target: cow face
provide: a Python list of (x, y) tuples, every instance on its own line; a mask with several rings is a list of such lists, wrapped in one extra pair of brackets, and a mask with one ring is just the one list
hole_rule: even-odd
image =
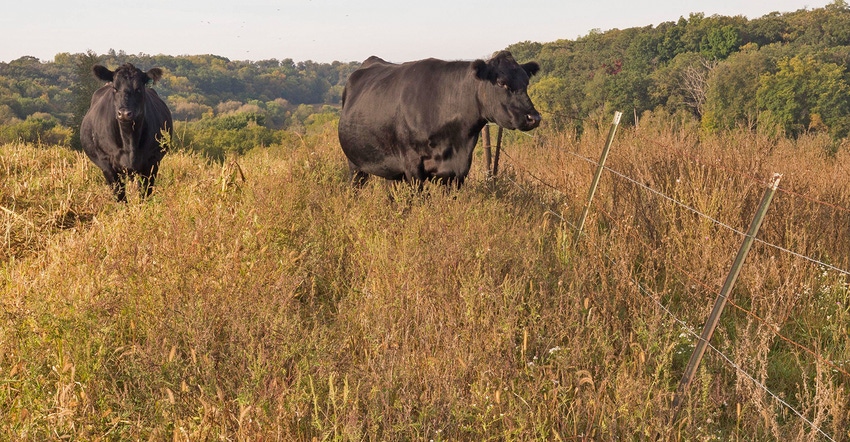
[(95, 65), (92, 70), (99, 79), (112, 83), (113, 102), (116, 119), (123, 124), (131, 124), (135, 122), (140, 122), (144, 119), (146, 93), (145, 88), (149, 82), (154, 82), (160, 79), (162, 75), (162, 70), (158, 68), (151, 69), (147, 72), (143, 72), (128, 62), (114, 71), (100, 65)]
[(502, 51), (486, 62), (482, 60), (474, 61), (472, 66), (476, 80), (483, 82), (479, 88), (479, 99), (483, 106), (482, 113), (487, 120), (509, 129), (516, 129), (527, 131), (536, 128), (540, 123), (542, 118), (539, 112), (535, 109), (527, 92), (530, 77), (537, 73), (539, 69), (539, 65), (535, 61), (519, 65), (508, 51)]

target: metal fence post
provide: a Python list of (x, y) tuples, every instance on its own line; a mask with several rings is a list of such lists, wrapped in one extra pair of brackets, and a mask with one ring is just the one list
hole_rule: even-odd
[(710, 340), (717, 325), (729, 295), (735, 283), (748, 252), (760, 227), (781, 178), (782, 174), (774, 174), (772, 183), (765, 192), (764, 196), (734, 261), (731, 269), (717, 298), (697, 344), (686, 368), (673, 400), (670, 423), (674, 423), (685, 391), (689, 386)]
[(498, 172), (499, 159), (500, 155), (502, 141), (503, 129), (500, 125), (498, 128), (496, 140), (495, 153), (493, 161), (492, 176), (496, 176)]
[(622, 113), (618, 111), (614, 113), (614, 117), (608, 136), (607, 140), (602, 152), (590, 189), (587, 202), (579, 223), (574, 239), (574, 243), (577, 243), (582, 231), (591, 206), (592, 201), (596, 192), (606, 160), (622, 115)]
[(491, 178), (492, 174), (491, 166), (492, 162), (491, 141), (489, 125), (484, 125), (482, 132), (482, 141), (484, 150), (486, 173), (486, 178)]

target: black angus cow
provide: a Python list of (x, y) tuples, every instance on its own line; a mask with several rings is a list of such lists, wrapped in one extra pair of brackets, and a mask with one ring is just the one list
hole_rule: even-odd
[(352, 180), (361, 184), (370, 174), (388, 179), (422, 183), (426, 180), (435, 179), (460, 186), (469, 172), (474, 148), (481, 130), (488, 121), (509, 129), (530, 130), (540, 125), (541, 117), (527, 94), (530, 76), (538, 72), (539, 66), (535, 61), (519, 65), (508, 51), (501, 51), (487, 61), (479, 60), (469, 62), (428, 59), (401, 64), (392, 64), (374, 56), (369, 58), (349, 78), (343, 92), (338, 134), (341, 147), (348, 159)]
[(117, 200), (126, 201), (125, 180), (138, 175), (141, 180), (142, 198), (151, 194), (160, 163), (166, 151), (161, 144), (163, 130), (172, 135), (172, 119), (171, 112), (155, 91), (146, 85), (161, 79), (162, 70), (154, 67), (145, 73), (128, 62), (113, 72), (101, 65), (96, 65), (91, 69), (96, 77), (109, 83), (97, 90), (93, 95), (90, 108), (83, 119), (80, 133), (82, 147), (89, 158), (101, 169)]

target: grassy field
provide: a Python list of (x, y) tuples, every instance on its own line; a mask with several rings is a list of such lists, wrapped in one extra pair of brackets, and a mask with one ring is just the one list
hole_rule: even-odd
[[(334, 130), (330, 125), (289, 145), (254, 149), (244, 156), (216, 164), (191, 153), (172, 152), (164, 159), (156, 191), (146, 202), (132, 193), (128, 204), (114, 203), (99, 171), (81, 154), (54, 146), (0, 145), (0, 440), (438, 440), (827, 440), (742, 373), (749, 373), (835, 440), (850, 440), (850, 294), (843, 274), (757, 242), (752, 251), (712, 344), (744, 371), (737, 370), (709, 350), (675, 424), (667, 422), (671, 399), (696, 341), (674, 317), (699, 331), (741, 242), (741, 236), (612, 174), (605, 174), (583, 238), (575, 244), (570, 226), (581, 213), (594, 168), (570, 153), (597, 159), (608, 128), (575, 139), (567, 134), (509, 135), (499, 178), (485, 181), (480, 151), (467, 186), (455, 192), (428, 185), (422, 193), (377, 182), (351, 190)], [(772, 172), (785, 173), (759, 238), (842, 269), (850, 268), (850, 156), (845, 147), (834, 157), (823, 154), (829, 138), (816, 136), (774, 141), (746, 132), (707, 137), (688, 129), (656, 129), (647, 121), (641, 129), (621, 129), (607, 165), (736, 229), (745, 231)]]

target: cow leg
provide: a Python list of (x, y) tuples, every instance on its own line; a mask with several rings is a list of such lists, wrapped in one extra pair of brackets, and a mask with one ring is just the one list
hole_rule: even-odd
[(369, 175), (362, 171), (349, 160), (349, 176), (350, 182), (353, 186), (357, 187), (361, 187), (365, 184), (368, 179)]
[(408, 170), (405, 171), (404, 180), (416, 188), (420, 192), (424, 190), (424, 185), (425, 181), (431, 179), (433, 176), (427, 171), (425, 162), (424, 162), (417, 157), (415, 160), (411, 160), (407, 165)]
[(110, 170), (105, 169), (102, 171), (108, 185), (112, 191), (116, 201), (121, 202), (126, 202), (125, 183), (121, 176), (113, 170), (109, 169)]
[(417, 176), (412, 176), (414, 177), (405, 176), (404, 182), (413, 187), (419, 192), (423, 192), (426, 179)]
[(151, 195), (155, 182), (156, 177), (158, 170), (158, 165), (153, 165), (151, 171), (147, 174), (139, 174), (140, 182), (139, 181), (140, 189), (140, 195), (142, 199), (144, 199)]
[(140, 198), (143, 200), (150, 196), (152, 192), (155, 179), (151, 176), (146, 176), (139, 173), (139, 186)]

